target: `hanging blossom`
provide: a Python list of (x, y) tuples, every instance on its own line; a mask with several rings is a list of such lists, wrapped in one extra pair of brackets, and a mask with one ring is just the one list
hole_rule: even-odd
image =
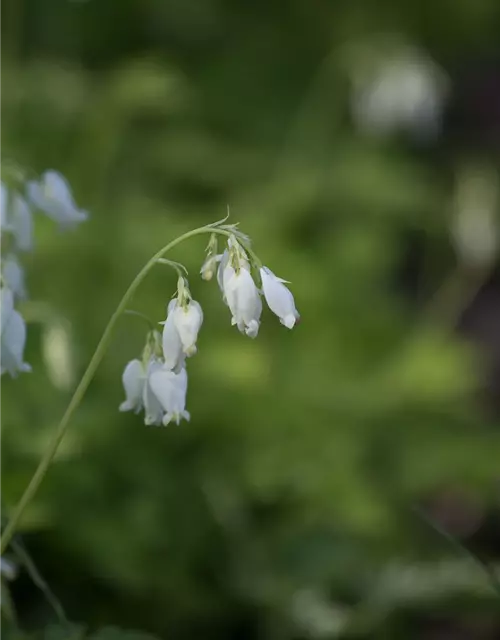
[[(182, 419), (189, 420), (191, 414), (185, 409), (188, 384), (187, 360), (197, 353), (197, 340), (203, 321), (203, 312), (200, 304), (192, 298), (187, 279), (182, 273), (177, 263), (169, 263), (179, 271), (176, 293), (167, 306), (166, 319), (159, 323), (163, 327), (162, 334), (155, 330), (148, 332), (141, 359), (132, 359), (126, 366), (122, 376), (125, 399), (119, 406), (120, 411), (144, 412), (145, 425), (166, 426), (173, 422), (179, 424)], [(271, 310), (285, 327), (292, 329), (300, 319), (292, 294), (286, 285), (287, 281), (276, 276), (270, 269), (263, 265), (250, 247), (250, 240), (233, 225), (221, 226), (228, 235), (227, 247), (219, 254), (215, 232), (211, 235), (205, 260), (200, 271), (203, 280), (211, 280), (217, 271), (217, 280), (224, 302), (231, 312), (231, 324), (237, 326), (240, 332), (252, 338), (256, 338), (259, 332), (263, 297)], [(259, 275), (261, 288), (258, 287), (252, 272)]]
[(64, 229), (73, 227), (79, 223), (87, 220), (88, 216), (87, 212), (78, 208), (75, 203), (68, 183), (64, 177), (59, 173), (53, 170), (49, 170), (44, 173), (39, 181), (30, 181), (27, 185), (27, 192), (30, 203), (60, 225), (60, 227)]
[(15, 302), (27, 298), (24, 270), (22, 266), (21, 255), (34, 250), (34, 211), (39, 210), (64, 227), (70, 227), (88, 218), (87, 213), (78, 209), (74, 203), (68, 184), (61, 174), (51, 170), (44, 173), (40, 181), (25, 182), (17, 171), (8, 184), (3, 181), (0, 185), (0, 229), (2, 246), (1, 273), (2, 318), (1, 327), (1, 374), (7, 372), (13, 377), (22, 372), (27, 372), (32, 369), (24, 360), (24, 350), (26, 342), (26, 323), (20, 312), (14, 307)]

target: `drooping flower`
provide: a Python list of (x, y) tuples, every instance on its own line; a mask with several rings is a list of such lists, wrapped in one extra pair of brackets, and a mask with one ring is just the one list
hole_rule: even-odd
[(149, 383), (154, 394), (165, 411), (162, 422), (166, 426), (173, 421), (179, 424), (181, 419), (190, 420), (190, 415), (185, 408), (186, 402), (187, 386), (188, 382), (186, 369), (184, 368), (178, 373), (161, 368), (151, 373), (149, 379)]
[(151, 376), (156, 372), (162, 369), (162, 363), (155, 358), (151, 358), (147, 366), (147, 371), (146, 378), (143, 390), (143, 401), (145, 412), (145, 416), (144, 421), (147, 426), (157, 426), (161, 425), (164, 414), (164, 410), (162, 405), (152, 389), (151, 382)]
[(17, 194), (12, 195), (11, 207), (7, 209), (7, 222), (8, 228), (13, 234), (17, 250), (22, 251), (31, 251), (33, 248), (33, 220), (31, 210), (24, 198)]
[(183, 352), (189, 357), (195, 354), (197, 350), (196, 344), (197, 336), (203, 321), (203, 313), (199, 303), (193, 300), (189, 300), (186, 304), (179, 304), (176, 300), (173, 306), (172, 313), (174, 323), (181, 341)]
[(44, 173), (39, 181), (30, 181), (27, 185), (27, 191), (29, 199), (34, 205), (63, 228), (70, 228), (81, 222), (85, 221), (88, 217), (88, 213), (78, 208), (75, 203), (68, 183), (61, 174), (53, 170), (49, 170)]
[(125, 401), (120, 404), (119, 411), (133, 411), (139, 413), (143, 405), (143, 391), (145, 383), (146, 373), (140, 360), (134, 358), (126, 366), (122, 375), (122, 381), (126, 397)]
[[(2, 324), (1, 343), (1, 374), (8, 372), (12, 377), (16, 377), (18, 373), (31, 371), (31, 366), (23, 361), (23, 357), (26, 340), (26, 325), (24, 320), (20, 313), (14, 309), (7, 309), (7, 317), (2, 307), (2, 320), (5, 320), (5, 324)], [(2, 302), (6, 297), (2, 295)], [(10, 301), (7, 297), (7, 305)]]
[(3, 286), (0, 290), (0, 299), (1, 325), (1, 329), (2, 335), (6, 325), (9, 317), (14, 308), (14, 297), (13, 293), (7, 286)]
[(264, 295), (267, 303), (272, 312), (280, 318), (280, 323), (290, 329), (292, 329), (300, 317), (295, 306), (294, 298), (291, 292), (284, 284), (286, 281), (276, 276), (271, 270), (266, 267), (261, 267), (260, 272)]
[(0, 229), (2, 233), (9, 228), (9, 225), (7, 216), (8, 198), (9, 196), (7, 188), (2, 181), (0, 184)]
[(225, 297), (232, 314), (232, 325), (236, 324), (239, 330), (254, 339), (258, 334), (262, 309), (262, 304), (259, 292), (247, 267), (242, 265), (237, 271), (228, 263), (225, 268), (223, 274), (223, 288)]
[(24, 299), (26, 296), (26, 292), (24, 280), (24, 274), (23, 270), (14, 254), (10, 254), (3, 260), (2, 269), (2, 277), (5, 284), (17, 298)]
[(181, 340), (175, 321), (173, 312), (177, 305), (177, 299), (172, 299), (167, 308), (167, 317), (165, 321), (159, 324), (163, 324), (163, 329), (162, 342), (164, 362), (164, 367), (169, 370), (179, 371), (182, 367), (185, 361), (185, 357)]

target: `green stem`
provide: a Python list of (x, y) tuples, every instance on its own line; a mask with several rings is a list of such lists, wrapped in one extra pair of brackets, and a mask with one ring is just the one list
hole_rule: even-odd
[(146, 264), (136, 276), (128, 288), (110, 319), (91, 359), (47, 448), (34, 474), (16, 506), (1, 538), (0, 547), (0, 555), (4, 552), (16, 530), (22, 515), (36, 493), (47, 471), (68, 428), (69, 422), (82, 400), (108, 347), (114, 329), (120, 317), (127, 307), (136, 291), (149, 272), (162, 257), (177, 245), (192, 237), (206, 233), (216, 233), (229, 237), (231, 232), (217, 228), (217, 222), (188, 232), (172, 241), (157, 252)]

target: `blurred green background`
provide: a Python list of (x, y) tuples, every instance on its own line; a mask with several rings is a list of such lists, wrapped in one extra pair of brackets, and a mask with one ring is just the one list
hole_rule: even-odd
[[(40, 215), (36, 222), (36, 251), (25, 260), (30, 300), (22, 307), (29, 324), (26, 358), (34, 373), (2, 381), (2, 496), (6, 518), (27, 484), (111, 314), (134, 275), (157, 249), (187, 230), (223, 218), (227, 205), (265, 264), (291, 284), (303, 322), (290, 333), (265, 309), (259, 338), (252, 342), (233, 327), (216, 285), (198, 278), (206, 238), (192, 239), (170, 255), (188, 266), (192, 293), (206, 311), (197, 356), (189, 361), (191, 422), (165, 429), (146, 428), (138, 415), (120, 413), (122, 367), (142, 350), (145, 332), (138, 318), (124, 317), (42, 488), (24, 518), (19, 536), (72, 622), (74, 638), (199, 638), (285, 640), (316, 638), (492, 639), (500, 636), (500, 601), (485, 570), (466, 553), (468, 549), (492, 568), (500, 559), (499, 472), (500, 284), (494, 256), (481, 253), (481, 226), (472, 215), (461, 254), (453, 242), (453, 219), (461, 210), (480, 212), (485, 190), (496, 214), (500, 119), (500, 6), (496, 0), (431, 1), (219, 0), (4, 0), (2, 7), (2, 159), (36, 175), (51, 167), (68, 177), (78, 204), (91, 212), (89, 221), (64, 235)], [(13, 638), (70, 638), (40, 591), (24, 570), (8, 585), (17, 618), (4, 620), (4, 632)], [(176, 284), (171, 271), (159, 265), (142, 286), (132, 306), (160, 322)], [(411, 68), (387, 84), (375, 80), (389, 62), (409, 60), (431, 78), (416, 94), (421, 110), (411, 107)], [(467, 254), (468, 240), (479, 229), (479, 259)], [(373, 84), (387, 88), (373, 98)]]

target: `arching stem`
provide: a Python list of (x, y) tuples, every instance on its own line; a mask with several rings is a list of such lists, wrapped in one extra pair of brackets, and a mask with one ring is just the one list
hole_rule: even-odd
[(126, 310), (134, 294), (144, 279), (161, 258), (172, 249), (184, 241), (195, 236), (207, 233), (215, 233), (228, 237), (232, 234), (228, 230), (217, 228), (225, 219), (216, 223), (195, 229), (184, 234), (167, 244), (154, 255), (137, 274), (125, 293), (111, 317), (106, 327), (91, 359), (84, 373), (52, 438), (29, 483), (16, 506), (1, 538), (0, 547), (0, 554), (3, 554), (16, 531), (21, 518), (24, 512), (36, 493), (61, 443), (68, 428), (71, 418), (81, 402), (109, 345), (115, 327), (120, 317)]

